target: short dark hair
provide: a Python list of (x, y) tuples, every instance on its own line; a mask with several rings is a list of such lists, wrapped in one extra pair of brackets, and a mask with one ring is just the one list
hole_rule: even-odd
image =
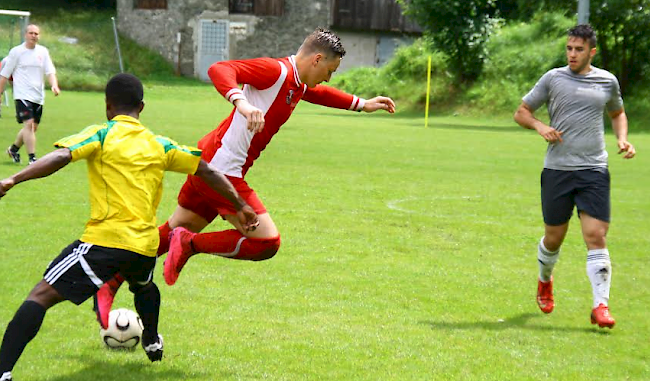
[(590, 48), (595, 48), (597, 43), (597, 39), (596, 34), (592, 27), (588, 24), (581, 24), (571, 28), (568, 32), (569, 37), (581, 38), (585, 41), (589, 43)]
[(322, 28), (318, 28), (307, 37), (306, 37), (300, 49), (309, 52), (313, 52), (317, 51), (325, 53), (329, 56), (331, 54), (337, 55), (341, 57), (345, 56), (346, 52), (339, 37), (333, 32), (327, 29)]
[(105, 93), (107, 103), (108, 103), (119, 109), (123, 108), (130, 110), (139, 108), (143, 100), (143, 87), (141, 81), (135, 76), (131, 74), (121, 73), (112, 77), (108, 82), (106, 86)]

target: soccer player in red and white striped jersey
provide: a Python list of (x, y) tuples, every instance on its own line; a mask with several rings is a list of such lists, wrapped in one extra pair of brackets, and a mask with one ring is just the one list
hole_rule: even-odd
[[(273, 257), (280, 247), (280, 235), (278, 229), (261, 201), (244, 179), (247, 172), (273, 137), (290, 117), (298, 102), (302, 99), (312, 103), (334, 108), (371, 112), (383, 110), (394, 114), (395, 104), (391, 98), (380, 96), (366, 100), (321, 84), (328, 81), (339, 66), (345, 51), (338, 36), (330, 31), (319, 28), (307, 37), (295, 55), (279, 59), (263, 58), (217, 62), (209, 68), (208, 73), (217, 91), (234, 105), (232, 112), (219, 126), (201, 139), (198, 144), (202, 151), (202, 158), (228, 177), (242, 197), (257, 212), (260, 224), (255, 231), (245, 231), (235, 217), (232, 205), (195, 176), (189, 176), (178, 197), (178, 207), (166, 224), (159, 227), (161, 240), (159, 254), (170, 251), (165, 264), (164, 276), (168, 284), (174, 284), (182, 268), (190, 256), (196, 253), (207, 253), (235, 259), (260, 261)], [(108, 314), (116, 286), (107, 284), (99, 294), (98, 305), (100, 313)], [(218, 216), (226, 219), (236, 229), (198, 234)]]

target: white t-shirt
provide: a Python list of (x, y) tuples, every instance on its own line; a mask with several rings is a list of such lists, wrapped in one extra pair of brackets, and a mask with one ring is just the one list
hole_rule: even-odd
[(36, 45), (34, 49), (28, 49), (24, 43), (13, 48), (10, 52), (2, 66), (0, 71), (0, 75), (6, 78), (13, 77), (13, 91), (14, 99), (19, 100), (26, 100), (43, 105), (45, 96), (44, 87), (44, 75), (55, 74), (55, 68), (50, 57), (49, 52), (46, 48), (40, 45)]

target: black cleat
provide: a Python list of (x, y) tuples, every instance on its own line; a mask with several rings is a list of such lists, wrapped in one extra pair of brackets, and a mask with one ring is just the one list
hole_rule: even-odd
[(157, 342), (147, 345), (142, 340), (142, 345), (144, 350), (148, 357), (151, 362), (161, 361), (163, 356), (163, 337), (159, 333)]
[(9, 146), (6, 151), (8, 155), (12, 160), (15, 163), (20, 163), (20, 154), (17, 152), (13, 152)]

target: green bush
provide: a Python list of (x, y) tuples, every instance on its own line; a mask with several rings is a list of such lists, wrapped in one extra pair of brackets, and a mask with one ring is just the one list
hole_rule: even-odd
[(488, 44), (489, 57), (486, 61), (483, 73), (479, 80), (464, 95), (470, 108), (484, 112), (496, 113), (511, 112), (518, 106), (522, 98), (545, 72), (555, 67), (566, 65), (565, 51), (564, 46), (566, 42), (566, 32), (575, 22), (560, 14), (548, 13), (543, 13), (537, 15), (530, 24), (516, 23), (504, 26), (496, 32)]
[(331, 85), (366, 98), (382, 95), (390, 96), (398, 101), (400, 109), (424, 109), (426, 98), (427, 66), (428, 56), (432, 57), (430, 104), (447, 104), (452, 98), (452, 79), (447, 70), (447, 57), (442, 53), (428, 50), (425, 41), (417, 40), (414, 44), (398, 48), (393, 58), (382, 68), (366, 67), (355, 68), (334, 77)]

